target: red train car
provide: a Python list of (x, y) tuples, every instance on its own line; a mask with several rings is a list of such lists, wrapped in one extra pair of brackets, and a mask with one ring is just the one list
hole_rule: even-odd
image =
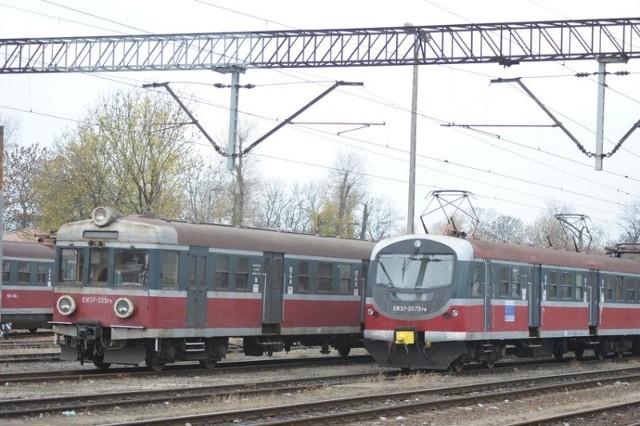
[(256, 356), (290, 349), (293, 344), (320, 345), (326, 354), (332, 346), (345, 357), (353, 347), (362, 346), (364, 286), (369, 257), (374, 246), (371, 242), (220, 225), (190, 223), (160, 219), (148, 214), (123, 217), (109, 208), (96, 208), (92, 219), (62, 225), (56, 235), (56, 251), (57, 273), (53, 327), (61, 347), (61, 360), (89, 360), (102, 369), (113, 363), (134, 365), (144, 362), (155, 371), (174, 361), (195, 360), (210, 368), (226, 355), (229, 337), (242, 337), (244, 354)]
[(0, 311), (0, 321), (3, 332), (19, 329), (27, 329), (34, 332), (39, 328), (51, 328), (49, 323), (52, 319), (53, 302), (52, 273), (54, 262), (54, 250), (53, 245), (30, 242), (2, 241), (2, 285)]
[(407, 235), (378, 243), (372, 255), (365, 310), (365, 346), (380, 365), (407, 369), (460, 369), (467, 362), (483, 362), (491, 366), (509, 351), (523, 357), (552, 355), (559, 359), (568, 351), (581, 358), (585, 350), (593, 350), (596, 356), (603, 357), (611, 353), (621, 356), (626, 352), (640, 353), (640, 262), (627, 259), (437, 235)]

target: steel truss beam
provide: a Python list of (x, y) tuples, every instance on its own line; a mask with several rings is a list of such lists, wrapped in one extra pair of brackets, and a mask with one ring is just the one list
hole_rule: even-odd
[(0, 73), (102, 72), (170, 70), (224, 70), (231, 67), (254, 68), (338, 67), (486, 63), (498, 63), (506, 66), (529, 61), (559, 61), (614, 58), (628, 59), (640, 56), (640, 18), (605, 19), (423, 26), (411, 27), (214, 33), (6, 39), (0, 40)]

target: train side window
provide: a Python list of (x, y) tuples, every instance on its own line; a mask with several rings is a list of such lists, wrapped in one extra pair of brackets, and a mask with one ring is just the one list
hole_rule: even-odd
[(215, 281), (214, 285), (216, 289), (229, 289), (229, 271), (230, 255), (216, 255), (215, 270)]
[(618, 301), (622, 301), (623, 299), (623, 277), (621, 276), (615, 276), (615, 300)]
[(237, 263), (236, 268), (236, 290), (248, 290), (249, 284), (249, 258), (246, 256), (238, 256), (236, 260)]
[(578, 301), (582, 300), (583, 296), (583, 291), (582, 276), (579, 272), (576, 275), (576, 281), (575, 279), (576, 285), (575, 300), (579, 300)]
[(36, 267), (36, 280), (37, 284), (45, 284), (47, 280), (47, 269), (45, 265), (41, 264), (37, 264)]
[(340, 264), (340, 294), (348, 294), (351, 287), (351, 266), (347, 264)]
[(558, 297), (558, 286), (557, 275), (556, 271), (550, 271), (549, 274), (549, 285), (548, 289), (549, 299), (557, 299)]
[(332, 290), (332, 280), (333, 276), (332, 269), (332, 264), (327, 262), (318, 262), (318, 292), (330, 293)]
[(300, 261), (298, 265), (298, 282), (297, 291), (306, 293), (309, 292), (309, 261)]
[(572, 287), (571, 274), (567, 272), (563, 272), (562, 275), (562, 286), (561, 290), (562, 294), (562, 299), (571, 299), (572, 295)]
[(500, 268), (500, 274), (499, 293), (499, 297), (508, 297), (509, 295), (509, 267), (504, 266)]
[(613, 282), (612, 277), (606, 277), (605, 280), (605, 301), (612, 301), (613, 299)]
[(521, 295), (521, 290), (520, 269), (518, 268), (513, 268), (512, 273), (512, 282), (511, 286), (512, 290), (511, 297), (515, 299), (520, 299)]
[(4, 260), (2, 264), (2, 281), (6, 283), (9, 283), (10, 277), (10, 261), (6, 260)]
[(637, 282), (635, 279), (634, 279), (627, 280), (627, 282), (626, 301), (631, 302), (635, 302), (636, 298), (636, 286)]
[(484, 270), (482, 265), (476, 265), (474, 269), (472, 280), (471, 289), (471, 293), (472, 297), (482, 297), (482, 287)]
[(20, 261), (18, 262), (17, 263), (17, 283), (20, 284), (29, 284), (30, 280), (30, 266), (29, 262), (24, 261)]
[(175, 251), (165, 251), (163, 254), (162, 265), (161, 280), (161, 284), (163, 289), (178, 289), (178, 275), (179, 257), (179, 253)]

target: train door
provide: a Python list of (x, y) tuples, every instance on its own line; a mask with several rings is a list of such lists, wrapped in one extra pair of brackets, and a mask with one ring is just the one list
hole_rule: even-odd
[(186, 322), (186, 327), (206, 327), (207, 305), (206, 270), (208, 251), (206, 248), (198, 247), (192, 247), (189, 252), (189, 264), (187, 288), (187, 299)]
[(282, 321), (283, 295), (283, 254), (273, 253), (264, 253), (263, 275), (264, 279), (263, 304), (263, 313), (262, 322), (266, 324), (278, 324)]
[(494, 288), (492, 276), (492, 265), (490, 260), (485, 260), (485, 270), (484, 303), (484, 331), (489, 331), (492, 327), (492, 308), (493, 290)]
[(366, 302), (366, 291), (368, 272), (369, 263), (366, 259), (362, 263), (360, 275), (357, 268), (355, 271), (355, 287), (354, 291), (360, 296), (360, 322), (364, 324), (364, 309)]
[(529, 312), (529, 328), (539, 328), (541, 325), (541, 310), (542, 292), (541, 265), (534, 265), (530, 267), (528, 304)]
[(601, 292), (602, 290), (600, 286), (599, 274), (599, 270), (589, 270), (588, 279), (589, 305), (589, 327), (598, 327), (600, 322), (600, 312)]

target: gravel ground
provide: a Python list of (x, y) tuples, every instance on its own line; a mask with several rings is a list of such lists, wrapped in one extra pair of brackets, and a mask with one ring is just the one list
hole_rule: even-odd
[[(275, 380), (298, 374), (302, 377), (333, 375), (355, 372), (381, 372), (380, 378), (354, 384), (330, 387), (316, 391), (291, 394), (275, 394), (258, 400), (238, 397), (223, 400), (217, 399), (181, 404), (164, 403), (132, 410), (126, 406), (103, 413), (84, 411), (40, 417), (0, 423), (6, 425), (78, 425), (101, 424), (141, 418), (145, 415), (158, 416), (229, 410), (267, 405), (291, 404), (308, 400), (329, 399), (397, 390), (402, 391), (414, 388), (441, 387), (480, 382), (490, 380), (486, 375), (459, 377), (454, 375), (429, 373), (406, 377), (393, 381), (385, 381), (382, 376), (384, 370), (374, 365), (357, 365), (351, 366), (317, 367), (310, 372), (309, 368), (281, 368), (257, 373), (253, 371), (217, 374), (213, 371), (203, 370), (200, 375), (185, 377), (176, 376), (137, 378), (123, 376), (117, 379), (87, 380), (78, 382), (7, 384), (0, 384), (0, 398), (4, 399), (74, 394), (88, 392), (118, 392), (171, 387), (187, 387), (195, 384), (208, 385)], [(426, 411), (418, 416), (396, 416), (368, 421), (364, 424), (443, 425), (502, 425), (566, 410), (568, 406), (573, 410), (640, 398), (640, 384), (633, 382), (621, 382), (594, 389), (568, 391), (564, 394), (539, 395), (525, 400), (503, 400), (492, 403), (432, 412)], [(508, 373), (497, 373), (493, 380), (499, 380), (586, 371), (589, 367), (574, 361), (568, 365), (545, 367), (532, 370), (513, 370)], [(75, 370), (81, 367), (76, 363), (0, 364), (0, 371), (34, 371), (68, 369)], [(624, 424), (623, 420), (613, 418), (590, 424)], [(604, 367), (619, 368), (619, 364), (605, 362)], [(631, 361), (624, 366), (640, 366), (640, 361)], [(96, 368), (91, 364), (83, 366), (87, 370), (92, 371)], [(313, 351), (307, 356), (318, 356), (318, 351)], [(274, 356), (292, 357), (283, 353)], [(583, 421), (574, 424), (589, 424)]]

